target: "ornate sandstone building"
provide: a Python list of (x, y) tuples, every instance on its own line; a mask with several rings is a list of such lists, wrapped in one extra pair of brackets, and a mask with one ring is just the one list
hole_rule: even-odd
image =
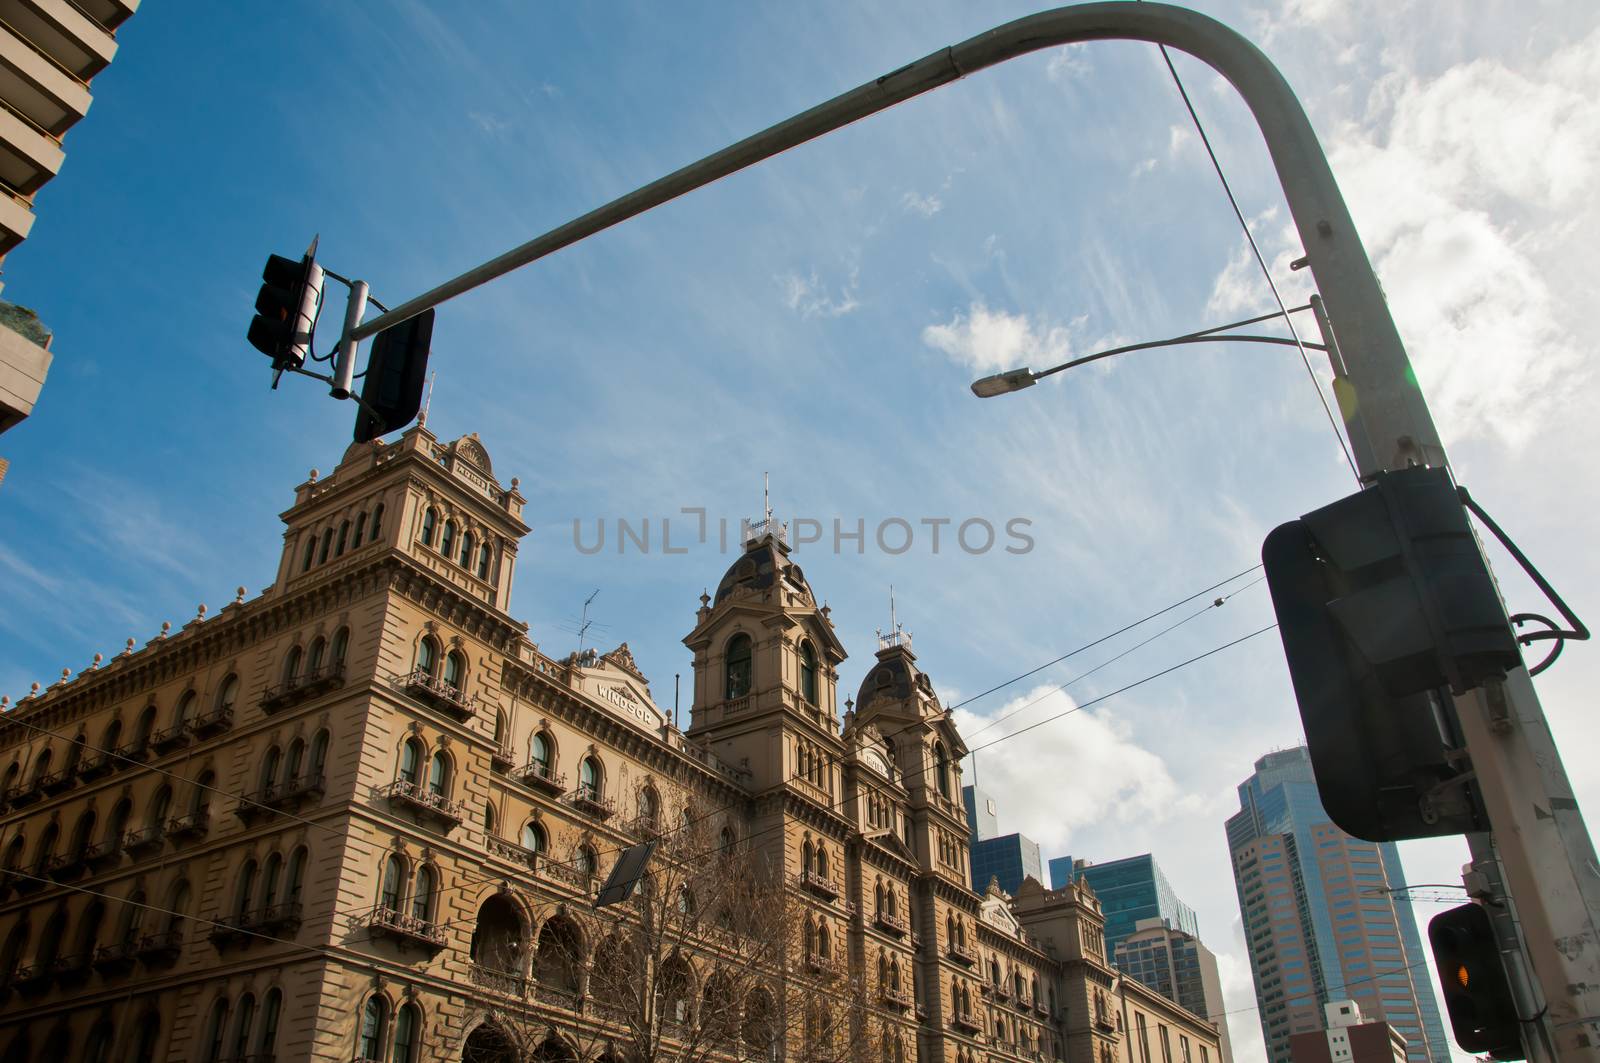
[[(1207, 1063), (1219, 1058), (1214, 1026), (1114, 972), (1105, 955), (1099, 905), (1086, 885), (1050, 892), (1029, 879), (1016, 897), (971, 891), (959, 765), (966, 748), (902, 633), (885, 637), (855, 699), (840, 712), (836, 669), (847, 653), (774, 523), (758, 525), (712, 595), (703, 596), (685, 643), (693, 653), (694, 699), (687, 731), (659, 710), (627, 647), (552, 658), (507, 611), (523, 521), (517, 479), (504, 489), (475, 435), (444, 445), (420, 426), (391, 444), (353, 445), (331, 476), (302, 483), (288, 512), (278, 578), (259, 598), (236, 601), (8, 706), (0, 731), (0, 1061), (184, 1061), (188, 1063), (676, 1060)], [(651, 867), (691, 874), (662, 911), (707, 934), (673, 933), (618, 980), (619, 943), (646, 907), (593, 909), (594, 895), (619, 853), (645, 838), (662, 845)], [(764, 900), (710, 910), (717, 879), (755, 868)], [(755, 919), (795, 929), (771, 954), (739, 941)]]

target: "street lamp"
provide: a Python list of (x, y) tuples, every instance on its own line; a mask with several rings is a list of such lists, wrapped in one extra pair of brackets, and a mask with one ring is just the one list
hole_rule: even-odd
[[(1072, 368), (1132, 351), (1207, 342), (1249, 342), (1303, 347), (1324, 351), (1329, 350), (1328, 345), (1280, 337), (1244, 334), (1227, 334), (1227, 330), (1282, 317), (1280, 313), (1273, 313), (1171, 338), (1121, 346), (1089, 354), (1038, 372), (1024, 367), (981, 378), (970, 385), (974, 394), (983, 399), (1021, 390), (1032, 386), (1040, 379)], [(1289, 313), (1313, 309), (1312, 303), (1290, 309)]]

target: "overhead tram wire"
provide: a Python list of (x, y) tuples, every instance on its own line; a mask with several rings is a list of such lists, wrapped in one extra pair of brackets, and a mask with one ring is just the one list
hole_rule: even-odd
[(1163, 59), (1198, 134), (1254, 256), (1279, 309), (1279, 314), (1288, 328), (1347, 464), (1359, 485), (1360, 474), (1341, 430), (1313, 369), (1303, 341), (1260, 249), (1250, 229), (1204, 127), (1164, 44), (1157, 44)]
[(968, 737), (975, 737), (1004, 721), (1012, 718), (1036, 704), (1057, 693), (1062, 693), (1069, 687), (1135, 652), (1171, 632), (1204, 615), (1213, 609), (1219, 608), (1234, 596), (1262, 583), (1266, 577), (1260, 577), (1254, 581), (1219, 598), (1210, 604), (1074, 677), (976, 729)]

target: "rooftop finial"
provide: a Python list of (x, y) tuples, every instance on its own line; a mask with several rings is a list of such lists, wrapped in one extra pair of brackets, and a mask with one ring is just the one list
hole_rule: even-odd
[(96, 652), (94, 655), (90, 670), (97, 670), (103, 662), (104, 658), (102, 653)]
[(235, 604), (242, 604), (247, 593), (247, 588), (241, 585), (236, 590)]

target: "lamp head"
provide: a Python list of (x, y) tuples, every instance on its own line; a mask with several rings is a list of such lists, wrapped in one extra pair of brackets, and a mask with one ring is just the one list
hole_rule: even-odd
[(972, 393), (981, 398), (992, 397), (1020, 390), (1034, 385), (1036, 381), (1031, 370), (1027, 368), (1021, 368), (981, 378), (971, 384)]

